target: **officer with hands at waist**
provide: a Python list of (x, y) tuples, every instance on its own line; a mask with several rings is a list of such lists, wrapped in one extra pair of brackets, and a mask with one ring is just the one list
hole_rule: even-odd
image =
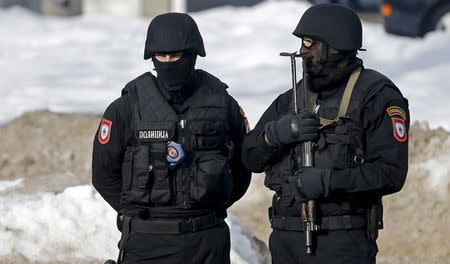
[[(362, 60), (357, 57), (357, 52), (362, 46), (362, 27), (360, 19), (352, 10), (338, 5), (321, 4), (310, 7), (303, 15), (293, 34), (302, 39), (300, 51), (309, 85), (305, 89), (303, 80), (297, 83), (297, 103), (306, 100), (306, 110), (294, 115), (294, 101), (291, 89), (277, 97), (265, 112), (253, 130), (246, 136), (243, 146), (243, 161), (254, 172), (266, 172), (265, 185), (275, 192), (272, 205), (268, 210), (272, 230), (269, 243), (273, 264), (310, 263), (374, 263), (377, 250), (376, 240), (379, 229), (383, 227), (381, 197), (399, 191), (404, 184), (408, 168), (408, 136), (409, 120), (408, 103), (399, 90), (388, 78), (376, 71), (364, 68)], [(312, 141), (312, 167), (304, 166), (301, 156), (303, 146), (302, 142)], [(304, 215), (313, 215), (312, 252), (304, 250), (309, 219)], [(314, 207), (310, 207), (308, 201), (314, 201)], [(303, 208), (303, 203), (307, 205), (306, 214)]]
[(145, 46), (144, 59), (152, 59), (157, 77), (148, 71), (128, 83), (122, 91), (122, 96), (116, 100), (106, 109), (94, 140), (92, 174), (93, 185), (107, 202), (118, 212), (118, 226), (122, 233), (118, 263), (211, 263), (230, 263), (230, 236), (228, 227), (224, 221), (226, 209), (243, 196), (249, 185), (251, 172), (244, 167), (241, 157), (242, 140), (247, 131), (245, 115), (239, 105), (227, 92), (227, 85), (206, 71), (195, 69), (197, 55), (206, 56), (202, 37), (195, 22), (189, 15), (180, 13), (167, 13), (155, 17), (149, 24)]

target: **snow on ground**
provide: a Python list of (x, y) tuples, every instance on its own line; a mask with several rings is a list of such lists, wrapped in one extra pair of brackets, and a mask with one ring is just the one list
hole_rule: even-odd
[[(89, 184), (66, 188), (62, 193), (56, 194), (47, 192), (27, 195), (8, 195), (0, 196), (0, 257), (15, 254), (21, 254), (29, 260), (44, 262), (63, 262), (72, 259), (83, 259), (104, 260), (108, 257), (114, 259), (118, 255), (117, 243), (120, 237), (120, 233), (114, 225), (116, 216), (115, 211), (109, 207), (98, 193)], [(241, 227), (239, 221), (234, 215), (230, 214), (227, 220), (230, 230), (233, 247), (231, 254), (232, 263), (243, 264), (257, 264), (260, 256), (252, 246), (248, 229)], [(16, 186), (18, 182), (0, 182), (0, 193)]]
[[(107, 105), (120, 95), (121, 88), (130, 80), (153, 67), (150, 61), (143, 61), (143, 48), (146, 31), (150, 18), (140, 18), (130, 19), (114, 17), (89, 16), (69, 18), (41, 17), (18, 8), (0, 11), (0, 68), (0, 72), (7, 77), (0, 80), (0, 91), (3, 95), (0, 107), (0, 123), (4, 123), (18, 116), (25, 111), (45, 108), (61, 112), (103, 112)], [(291, 33), (308, 4), (295, 1), (273, 2), (269, 1), (252, 8), (242, 8), (224, 7), (193, 14), (204, 37), (208, 57), (198, 59), (198, 66), (212, 72), (230, 85), (230, 93), (235, 96), (249, 116), (251, 124), (255, 125), (262, 113), (276, 96), (290, 87), (290, 65), (288, 59), (278, 56), (279, 52), (298, 50), (300, 42)], [(387, 35), (380, 24), (364, 23), (364, 46), (368, 52), (360, 52), (367, 67), (377, 69), (392, 79), (410, 100), (412, 120), (428, 120), (432, 127), (442, 126), (450, 130), (450, 117), (447, 113), (450, 94), (450, 49), (450, 32), (437, 32), (429, 34), (425, 39), (412, 39)]]
[(23, 254), (28, 260), (49, 261), (62, 261), (73, 258), (84, 258), (89, 257), (100, 259), (107, 257), (115, 257), (117, 254), (115, 245), (120, 237), (119, 233), (111, 223), (115, 223), (115, 215), (113, 210), (107, 207), (100, 195), (90, 186), (79, 186), (68, 188), (60, 194), (44, 193), (40, 194), (0, 197), (0, 250), (0, 255)]
[(0, 194), (5, 191), (7, 190), (11, 190), (21, 186), (23, 181), (23, 179), (21, 178), (16, 180), (10, 181), (0, 181)]

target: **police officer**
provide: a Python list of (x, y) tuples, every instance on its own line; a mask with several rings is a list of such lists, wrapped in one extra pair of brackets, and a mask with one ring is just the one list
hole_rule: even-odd
[(226, 92), (227, 85), (206, 71), (195, 69), (197, 55), (205, 57), (205, 51), (202, 38), (195, 22), (189, 15), (180, 13), (167, 13), (155, 17), (149, 24), (145, 46), (144, 59), (152, 59), (157, 76), (147, 72), (128, 83), (122, 91), (122, 96), (112, 103), (105, 112), (94, 141), (92, 184), (108, 203), (118, 212), (118, 226), (121, 232), (119, 263), (229, 263), (230, 241), (229, 229), (224, 220), (227, 208), (243, 196), (249, 185), (251, 174), (242, 164), (241, 151), (242, 140), (247, 131), (245, 117), (237, 102)]
[[(375, 263), (377, 230), (382, 228), (382, 216), (381, 197), (399, 191), (404, 184), (408, 166), (408, 134), (409, 120), (408, 103), (399, 90), (387, 77), (373, 70), (364, 68), (362, 60), (357, 57), (357, 52), (362, 46), (362, 28), (360, 18), (352, 11), (342, 6), (330, 4), (320, 4), (311, 7), (304, 13), (293, 34), (302, 39), (300, 53), (305, 64), (303, 71), (308, 75), (309, 85), (304, 93), (303, 79), (297, 83), (297, 103), (306, 99), (306, 110), (294, 114), (294, 103), (292, 90), (278, 96), (265, 112), (253, 130), (246, 136), (243, 146), (243, 162), (255, 172), (266, 171), (265, 185), (275, 192), (269, 215), (272, 229), (269, 244), (273, 263)], [(304, 167), (302, 159), (302, 143), (312, 141), (313, 167)], [(307, 254), (305, 244), (308, 215), (315, 216), (312, 234), (312, 250)], [(315, 201), (315, 207), (310, 207), (308, 201)]]

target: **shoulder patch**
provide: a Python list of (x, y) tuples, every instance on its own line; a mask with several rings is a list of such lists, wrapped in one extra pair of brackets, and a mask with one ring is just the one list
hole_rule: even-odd
[(407, 119), (405, 111), (401, 108), (397, 106), (392, 106), (388, 108), (386, 110), (389, 115), (390, 116), (392, 117), (397, 116), (401, 117), (405, 120)]
[(98, 131), (98, 139), (101, 144), (105, 144), (109, 142), (110, 138), (111, 131), (112, 125), (113, 122), (104, 118), (102, 118), (99, 130)]
[(407, 131), (405, 123), (405, 119), (400, 118), (396, 117), (391, 117), (393, 129), (393, 134), (395, 139), (400, 142), (405, 142), (407, 139)]

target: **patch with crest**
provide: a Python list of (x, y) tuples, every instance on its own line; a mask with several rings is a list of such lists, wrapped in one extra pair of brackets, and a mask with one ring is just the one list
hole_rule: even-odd
[(110, 138), (111, 131), (112, 125), (113, 122), (104, 118), (102, 118), (100, 126), (98, 133), (98, 139), (101, 144), (105, 144), (109, 142)]
[(407, 139), (407, 131), (404, 119), (396, 117), (391, 117), (392, 121), (393, 130), (393, 134), (395, 139), (400, 142), (405, 142)]

